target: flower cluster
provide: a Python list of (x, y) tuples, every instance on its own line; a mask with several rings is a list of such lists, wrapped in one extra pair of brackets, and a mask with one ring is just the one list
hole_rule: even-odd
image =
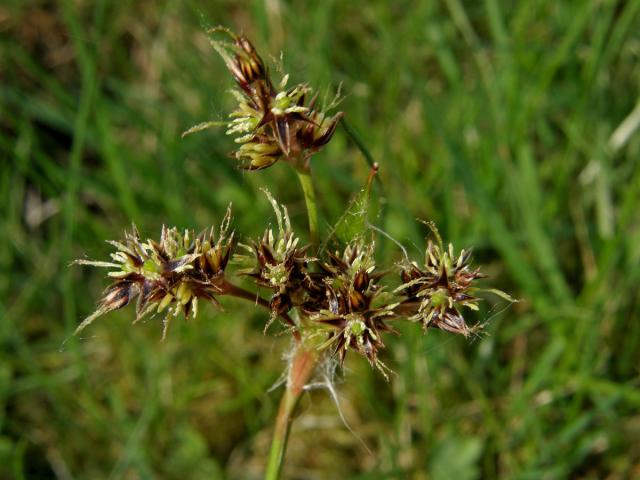
[[(457, 256), (452, 245), (445, 249), (435, 226), (429, 224), (437, 240), (428, 242), (422, 266), (407, 259), (400, 265), (401, 286), (389, 292), (380, 284), (385, 272), (376, 266), (375, 245), (367, 215), (373, 178), (378, 168), (375, 163), (365, 187), (335, 225), (325, 246), (333, 242), (331, 250), (317, 247), (315, 200), (308, 164), (309, 155), (321, 148), (331, 139), (342, 113), (331, 116), (316, 107), (316, 96), (307, 102), (311, 89), (304, 83), (287, 90), (287, 77), (275, 88), (264, 62), (248, 39), (223, 28), (215, 28), (210, 33), (228, 35), (232, 41), (212, 40), (212, 44), (224, 60), (238, 87), (234, 93), (239, 105), (231, 115), (227, 133), (240, 136), (235, 141), (241, 145), (234, 155), (249, 169), (258, 171), (283, 158), (299, 171), (307, 205), (312, 245), (301, 246), (299, 237), (293, 230), (287, 209), (264, 190), (275, 214), (277, 229), (268, 227), (261, 237), (240, 246), (246, 251), (233, 259), (244, 266), (235, 272), (239, 277), (252, 280), (256, 291), (247, 290), (231, 282), (226, 271), (233, 248), (233, 235), (230, 230), (230, 209), (226, 215), (216, 236), (213, 229), (197, 236), (191, 231), (163, 228), (159, 244), (150, 239), (143, 243), (136, 228), (121, 242), (110, 242), (117, 249), (110, 262), (80, 260), (76, 263), (112, 269), (108, 275), (114, 281), (106, 290), (95, 312), (84, 320), (76, 331), (81, 330), (100, 316), (123, 307), (136, 300), (136, 321), (150, 314), (166, 311), (163, 338), (170, 319), (179, 315), (196, 317), (199, 299), (218, 305), (218, 296), (231, 295), (252, 301), (270, 311), (265, 331), (278, 316), (282, 319), (298, 344), (309, 341), (312, 346), (343, 364), (348, 351), (355, 351), (386, 376), (388, 369), (378, 357), (385, 345), (382, 336), (387, 333), (398, 334), (390, 323), (404, 318), (432, 327), (467, 336), (480, 327), (469, 327), (463, 316), (463, 308), (478, 310), (476, 280), (485, 276), (470, 265), (471, 252), (462, 250)], [(511, 301), (511, 297), (497, 290), (486, 290)], [(192, 128), (188, 133), (206, 128), (208, 123)], [(259, 292), (269, 290), (269, 299), (263, 299)]]
[[(212, 229), (197, 236), (192, 232), (163, 227), (160, 241), (142, 241), (135, 225), (122, 242), (108, 242), (117, 249), (110, 262), (78, 260), (79, 264), (108, 268), (112, 283), (105, 291), (95, 311), (78, 326), (77, 333), (103, 315), (136, 301), (136, 320), (164, 311), (163, 339), (171, 319), (180, 315), (196, 317), (200, 299), (219, 306), (219, 296), (236, 296), (270, 311), (264, 334), (279, 316), (294, 344), (287, 358), (286, 391), (281, 400), (266, 477), (278, 478), (289, 431), (300, 396), (311, 386), (325, 385), (335, 398), (331, 377), (337, 364), (343, 366), (349, 350), (363, 357), (388, 380), (390, 370), (381, 360), (387, 334), (400, 335), (394, 327), (402, 319), (422, 323), (424, 333), (431, 327), (467, 337), (483, 325), (468, 326), (463, 315), (463, 309), (479, 310), (479, 291), (492, 292), (509, 301), (515, 301), (502, 291), (478, 288), (474, 283), (485, 276), (471, 266), (471, 252), (463, 250), (457, 255), (451, 243), (446, 250), (434, 224), (428, 223), (437, 241), (428, 241), (423, 262), (411, 261), (400, 243), (405, 259), (398, 265), (400, 286), (386, 290), (388, 268), (379, 268), (375, 259), (376, 232), (393, 239), (371, 223), (370, 204), (374, 177), (379, 167), (373, 160), (367, 183), (333, 225), (327, 238), (319, 238), (318, 210), (309, 159), (331, 140), (343, 113), (327, 114), (337, 105), (339, 94), (325, 109), (317, 106), (317, 97), (306, 83), (287, 88), (288, 74), (275, 86), (264, 61), (247, 38), (220, 27), (209, 30), (213, 47), (220, 54), (238, 87), (232, 91), (238, 105), (224, 124), (239, 146), (232, 154), (246, 170), (263, 170), (282, 159), (295, 169), (301, 185), (308, 216), (310, 245), (303, 245), (294, 230), (286, 206), (278, 203), (268, 190), (263, 190), (273, 209), (278, 228), (268, 226), (261, 237), (239, 244), (244, 253), (235, 253), (229, 208), (217, 234)], [(220, 123), (207, 121), (184, 132), (183, 136)], [(348, 128), (344, 129), (371, 160), (357, 135)], [(234, 275), (253, 286), (245, 288), (233, 280)]]
[(258, 287), (266, 287), (273, 292), (269, 302), (272, 316), (265, 327), (265, 331), (276, 317), (288, 312), (292, 307), (301, 305), (305, 296), (305, 289), (309, 288), (312, 283), (308, 271), (308, 264), (316, 259), (305, 256), (309, 246), (298, 247), (299, 239), (293, 232), (287, 209), (284, 205), (280, 206), (268, 191), (263, 190), (271, 203), (276, 216), (278, 227), (277, 235), (274, 235), (273, 229), (269, 228), (265, 231), (261, 239), (255, 241), (250, 245), (241, 244), (250, 255), (236, 255), (237, 259), (242, 263), (248, 263), (250, 267), (238, 273), (252, 277)]
[(82, 322), (75, 332), (82, 330), (100, 316), (123, 307), (136, 300), (136, 322), (152, 312), (160, 313), (167, 310), (164, 321), (163, 338), (166, 334), (170, 319), (179, 315), (196, 317), (198, 310), (198, 299), (204, 299), (218, 306), (216, 296), (225, 293), (224, 273), (230, 257), (233, 241), (233, 233), (229, 233), (231, 211), (229, 207), (217, 235), (213, 228), (196, 236), (193, 231), (186, 230), (182, 233), (175, 228), (163, 227), (159, 244), (152, 239), (142, 242), (138, 231), (134, 224), (131, 233), (125, 233), (124, 242), (107, 241), (118, 250), (111, 254), (112, 262), (85, 260), (75, 260), (80, 264), (112, 269), (107, 275), (115, 280), (105, 291), (96, 311)]
[[(284, 75), (277, 88), (273, 84), (267, 67), (249, 40), (220, 26), (209, 31), (213, 35), (223, 33), (230, 37), (231, 42), (215, 38), (211, 38), (212, 45), (221, 56), (236, 82), (239, 90), (232, 91), (238, 102), (238, 108), (230, 114), (231, 120), (228, 124), (227, 135), (239, 135), (235, 140), (240, 146), (233, 154), (243, 168), (254, 170), (264, 169), (283, 159), (299, 169), (306, 168), (309, 157), (329, 142), (342, 115), (342, 111), (330, 116), (326, 113), (337, 104), (337, 98), (324, 110), (317, 108), (317, 94), (309, 99), (312, 90), (307, 84), (300, 84), (287, 89), (288, 75)], [(186, 132), (201, 130), (198, 126)]]
[(321, 278), (326, 297), (315, 306), (317, 311), (308, 312), (312, 320), (330, 328), (329, 337), (325, 345), (332, 345), (334, 353), (343, 365), (347, 350), (352, 349), (365, 356), (372, 366), (376, 367), (384, 374), (386, 367), (378, 358), (378, 351), (385, 347), (381, 337), (382, 332), (397, 332), (386, 322), (396, 316), (394, 310), (397, 304), (388, 301), (383, 294), (383, 288), (377, 283), (383, 275), (376, 270), (374, 255), (375, 244), (356, 242), (346, 246), (342, 253), (330, 253), (328, 261), (319, 264), (322, 270)]
[(449, 244), (448, 251), (444, 251), (441, 245), (436, 245), (430, 239), (425, 254), (424, 267), (419, 267), (414, 261), (407, 265), (401, 270), (401, 277), (404, 283), (396, 290), (407, 298), (403, 302), (403, 308), (412, 307), (417, 311), (409, 318), (421, 322), (424, 328), (432, 327), (467, 336), (472, 332), (466, 323), (460, 309), (464, 307), (477, 311), (479, 299), (472, 294), (477, 289), (472, 285), (475, 280), (485, 276), (477, 269), (473, 270), (470, 266), (471, 252), (462, 250), (456, 258), (453, 245)]
[(382, 332), (395, 332), (385, 321), (395, 317), (394, 309), (398, 303), (390, 302), (378, 282), (383, 275), (376, 270), (374, 255), (375, 244), (358, 241), (348, 245), (341, 252), (329, 252), (324, 259), (306, 256), (309, 246), (298, 247), (299, 239), (293, 232), (286, 207), (279, 205), (269, 192), (265, 190), (276, 216), (279, 231), (275, 235), (272, 229), (267, 229), (261, 239), (249, 245), (242, 245), (250, 255), (236, 255), (238, 262), (251, 265), (238, 273), (251, 277), (259, 288), (268, 288), (272, 293), (270, 300), (271, 316), (266, 325), (265, 331), (275, 318), (295, 307), (309, 320), (307, 327), (318, 328), (321, 334), (328, 332), (328, 338), (322, 342), (321, 349), (330, 348), (343, 364), (348, 349), (354, 350), (366, 357), (371, 364), (384, 372), (385, 366), (377, 357), (378, 351), (385, 347), (381, 337)]

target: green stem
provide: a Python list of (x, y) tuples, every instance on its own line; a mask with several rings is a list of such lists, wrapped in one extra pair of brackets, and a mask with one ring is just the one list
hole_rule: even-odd
[(347, 134), (354, 142), (365, 158), (369, 166), (369, 167), (373, 167), (374, 163), (376, 163), (372, 155), (368, 149), (364, 141), (360, 135), (354, 127), (343, 117), (341, 120), (341, 124), (343, 128)]
[(308, 215), (310, 238), (310, 240), (313, 246), (317, 246), (318, 242), (318, 224), (317, 207), (314, 188), (311, 176), (310, 169), (309, 167), (302, 169), (296, 169), (303, 191)]
[[(364, 157), (366, 161), (370, 168), (374, 168), (377, 163), (374, 159), (372, 155), (367, 147), (365, 142), (355, 128), (343, 117), (341, 120), (341, 124), (344, 130), (347, 134), (353, 141)], [(378, 184), (380, 188), (381, 193), (384, 194), (383, 185), (380, 176), (376, 176), (375, 179)]]
[(298, 344), (292, 358), (287, 379), (286, 389), (281, 400), (272, 440), (268, 463), (265, 475), (265, 480), (278, 480), (282, 470), (290, 429), (294, 419), (294, 413), (304, 390), (305, 385), (315, 370), (318, 359), (318, 353), (314, 350), (309, 350)]

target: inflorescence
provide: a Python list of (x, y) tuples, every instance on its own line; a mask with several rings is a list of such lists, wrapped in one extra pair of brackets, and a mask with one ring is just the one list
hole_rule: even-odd
[[(463, 315), (464, 309), (478, 310), (477, 280), (485, 276), (471, 265), (471, 254), (467, 249), (456, 254), (453, 246), (444, 247), (436, 229), (432, 227), (437, 242), (428, 241), (422, 263), (406, 259), (390, 269), (376, 265), (374, 232), (370, 230), (344, 242), (329, 237), (322, 248), (303, 244), (293, 228), (286, 207), (279, 204), (268, 191), (264, 191), (275, 213), (277, 228), (269, 227), (260, 238), (237, 244), (231, 229), (231, 206), (217, 231), (213, 228), (200, 234), (163, 227), (159, 242), (149, 239), (143, 242), (135, 225), (122, 242), (108, 242), (116, 248), (110, 262), (78, 260), (79, 264), (108, 268), (113, 283), (105, 290), (96, 310), (80, 324), (77, 331), (84, 329), (97, 318), (109, 312), (120, 309), (135, 301), (137, 321), (149, 315), (162, 314), (164, 338), (171, 319), (180, 315), (196, 317), (200, 300), (219, 306), (221, 296), (229, 295), (251, 300), (269, 310), (264, 331), (279, 317), (297, 342), (306, 341), (329, 358), (336, 358), (342, 366), (348, 351), (358, 352), (385, 375), (388, 369), (378, 357), (384, 346), (383, 334), (398, 334), (392, 323), (403, 320), (420, 323), (424, 329), (433, 328), (468, 336), (480, 327), (467, 325)], [(307, 101), (312, 89), (304, 83), (286, 89), (288, 75), (275, 87), (267, 67), (248, 39), (222, 28), (215, 28), (210, 33), (227, 35), (231, 41), (213, 39), (212, 44), (222, 57), (239, 88), (233, 92), (239, 103), (226, 125), (228, 134), (237, 136), (238, 149), (232, 154), (245, 169), (260, 170), (282, 160), (297, 168), (309, 169), (309, 158), (331, 140), (342, 115), (341, 111), (331, 116), (317, 105), (317, 95)], [(233, 278), (251, 282), (254, 286), (248, 290), (232, 282)], [(389, 290), (383, 282), (395, 277), (399, 285)], [(192, 128), (186, 134), (201, 130), (214, 123), (205, 123)], [(509, 299), (507, 294), (487, 289)], [(264, 291), (270, 292), (267, 299), (261, 298)]]
[[(394, 267), (400, 286), (390, 293), (380, 281), (392, 272), (378, 269), (375, 258), (375, 241), (358, 239), (337, 250), (327, 250), (310, 257), (311, 245), (299, 246), (300, 238), (294, 233), (286, 207), (278, 204), (269, 192), (264, 190), (276, 215), (277, 229), (268, 228), (260, 238), (248, 244), (235, 244), (229, 231), (230, 209), (216, 235), (214, 228), (197, 236), (191, 231), (181, 232), (163, 227), (159, 243), (149, 239), (143, 243), (135, 226), (122, 242), (109, 241), (116, 249), (111, 262), (80, 260), (76, 263), (112, 269), (107, 276), (115, 280), (106, 290), (95, 312), (80, 323), (79, 332), (99, 317), (136, 301), (136, 322), (149, 314), (163, 313), (163, 338), (171, 319), (177, 316), (196, 317), (200, 299), (219, 307), (220, 297), (228, 295), (259, 299), (270, 312), (264, 331), (279, 317), (287, 328), (314, 341), (318, 350), (330, 352), (342, 365), (348, 351), (356, 351), (383, 373), (388, 370), (378, 357), (378, 352), (385, 347), (382, 336), (386, 333), (398, 334), (391, 323), (404, 319), (421, 323), (425, 329), (432, 327), (467, 336), (475, 329), (467, 325), (462, 314), (463, 306), (475, 310), (479, 301), (475, 280), (483, 277), (479, 270), (470, 268), (470, 252), (462, 251), (456, 258), (451, 244), (446, 252), (430, 241), (425, 252), (424, 265), (404, 262)], [(249, 278), (259, 293), (253, 294), (231, 283), (227, 271), (228, 264), (239, 266), (234, 273), (239, 278)], [(262, 300), (259, 292), (270, 291), (269, 300)], [(289, 315), (294, 309), (297, 313), (295, 322)]]

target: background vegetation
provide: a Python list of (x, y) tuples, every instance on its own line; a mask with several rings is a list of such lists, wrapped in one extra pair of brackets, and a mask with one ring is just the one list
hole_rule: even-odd
[[(233, 147), (221, 129), (182, 139), (179, 133), (199, 121), (222, 118), (233, 104), (226, 93), (232, 81), (202, 32), (201, 18), (247, 33), (265, 54), (282, 57), (293, 79), (333, 92), (340, 81), (347, 96), (342, 109), (381, 165), (384, 213), (378, 224), (419, 256), (426, 230), (415, 218), (436, 220), (445, 239), (461, 247), (470, 246), (494, 284), (524, 301), (511, 307), (490, 299), (475, 320), (490, 320), (486, 335), (472, 342), (433, 330), (424, 337), (418, 326), (406, 325), (402, 339), (391, 339), (384, 361), (398, 373), (390, 384), (353, 354), (338, 388), (342, 411), (355, 434), (346, 429), (326, 391), (313, 392), (305, 401), (292, 436), (286, 472), (289, 478), (424, 479), (507, 478), (511, 479), (622, 478), (640, 477), (640, 335), (638, 283), (640, 279), (640, 134), (640, 1), (365, 1), (77, 1), (55, 2), (6, 0), (0, 10), (0, 478), (30, 479), (261, 478), (279, 393), (267, 391), (282, 372), (286, 339), (261, 334), (266, 314), (231, 300), (222, 314), (206, 307), (195, 323), (176, 322), (164, 343), (158, 319), (131, 327), (131, 309), (102, 318), (77, 338), (68, 338), (105, 287), (104, 272), (68, 266), (74, 257), (104, 258), (110, 249), (102, 240), (118, 238), (133, 220), (145, 235), (157, 237), (161, 224), (200, 228), (219, 223), (228, 202), (233, 200), (236, 230), (257, 237), (273, 215), (257, 187), (267, 185), (289, 208), (298, 226), (305, 228), (304, 206), (293, 172), (282, 164), (261, 173), (242, 173), (225, 154)], [(337, 218), (349, 197), (366, 179), (367, 163), (342, 128), (327, 149), (313, 159), (325, 225)], [(392, 243), (381, 240), (381, 258), (390, 263), (399, 257)]]

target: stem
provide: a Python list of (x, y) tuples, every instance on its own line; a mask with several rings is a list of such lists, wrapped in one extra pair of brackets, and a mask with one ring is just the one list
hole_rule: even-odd
[(355, 128), (351, 126), (351, 125), (344, 116), (341, 120), (341, 124), (343, 128), (347, 134), (354, 142), (365, 158), (365, 159), (371, 168), (374, 165), (375, 161), (373, 158), (364, 141)]
[(318, 359), (318, 353), (314, 350), (309, 350), (298, 343), (290, 364), (286, 388), (281, 400), (272, 440), (268, 463), (265, 475), (265, 480), (278, 480), (284, 463), (284, 458), (291, 426), (294, 420), (293, 416), (307, 382), (315, 370)]
[(308, 215), (310, 238), (311, 243), (314, 247), (317, 246), (318, 240), (318, 226), (317, 207), (314, 188), (309, 167), (304, 168), (298, 168), (296, 169), (303, 191)]
[[(347, 134), (354, 142), (364, 157), (366, 161), (370, 168), (373, 168), (377, 164), (362, 138), (355, 128), (343, 117), (341, 120), (341, 124), (344, 130)], [(381, 190), (381, 193), (384, 194), (383, 185), (380, 177), (376, 176), (375, 178)]]
[[(225, 280), (222, 288), (223, 288), (224, 293), (236, 297), (251, 301), (271, 311), (271, 308), (269, 302), (265, 300), (258, 295), (233, 284)], [(300, 334), (295, 323), (288, 314), (285, 312), (279, 315), (289, 326), (293, 327), (292, 334), (296, 342), (299, 343), (301, 339)]]

